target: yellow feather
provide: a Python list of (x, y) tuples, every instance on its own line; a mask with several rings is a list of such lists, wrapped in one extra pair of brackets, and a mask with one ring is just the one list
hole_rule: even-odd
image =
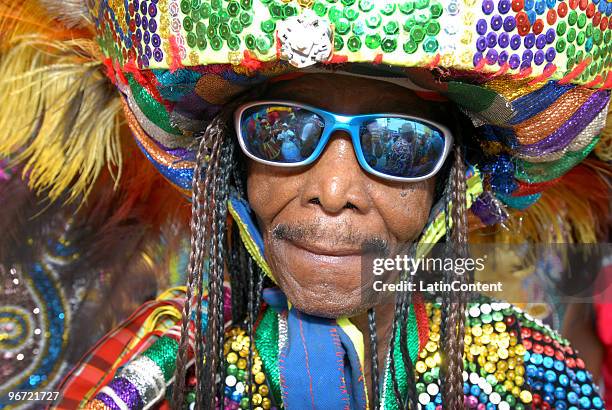
[(121, 169), (120, 141), (121, 107), (118, 95), (104, 75), (96, 45), (91, 36), (82, 37), (83, 31), (72, 31), (55, 22), (51, 22), (32, 1), (27, 1), (9, 9), (6, 2), (0, 3), (0, 26), (7, 29), (1, 40), (2, 59), (0, 63), (0, 70), (3, 74), (0, 84), (0, 95), (6, 98), (0, 112), (0, 128), (5, 134), (0, 140), (0, 155), (24, 163), (24, 173), (32, 189), (55, 200), (64, 194), (67, 201), (83, 198), (88, 194), (101, 171), (107, 166), (117, 178)]

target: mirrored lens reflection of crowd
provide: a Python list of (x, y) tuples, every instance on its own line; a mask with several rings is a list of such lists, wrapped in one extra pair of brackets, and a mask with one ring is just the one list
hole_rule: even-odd
[(249, 117), (247, 125), (247, 143), (249, 147), (249, 151), (263, 159), (278, 162), (299, 162), (311, 155), (321, 135), (324, 124), (323, 120), (316, 115), (293, 108), (283, 107), (272, 107), (260, 112), (254, 113)]
[(362, 126), (360, 131), (363, 153), (366, 160), (371, 167), (378, 171), (393, 175), (405, 177), (423, 175), (431, 172), (444, 148), (444, 137), (440, 133), (418, 123), (396, 119), (378, 119), (367, 123)]

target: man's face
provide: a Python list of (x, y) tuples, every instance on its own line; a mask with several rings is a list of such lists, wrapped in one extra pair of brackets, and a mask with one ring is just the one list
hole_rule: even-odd
[[(265, 256), (279, 285), (296, 308), (309, 314), (326, 317), (351, 316), (367, 309), (361, 298), (361, 259), (364, 248), (380, 248), (385, 245), (390, 254), (398, 252), (417, 238), (425, 226), (433, 202), (434, 179), (413, 183), (388, 181), (367, 173), (359, 166), (349, 134), (338, 130), (333, 135), (323, 153), (315, 163), (306, 167), (290, 169), (264, 165), (250, 160), (248, 170), (248, 200), (257, 217), (265, 247)], [(278, 99), (296, 101), (341, 114), (400, 113), (435, 119), (433, 104), (421, 100), (410, 91), (392, 84), (354, 77), (329, 75), (307, 75), (296, 80), (274, 84), (262, 99)]]

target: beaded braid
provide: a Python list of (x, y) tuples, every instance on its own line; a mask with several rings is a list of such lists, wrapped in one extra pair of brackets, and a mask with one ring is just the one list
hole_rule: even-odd
[(373, 396), (372, 400), (373, 404), (373, 408), (376, 409), (379, 407), (379, 379), (378, 358), (377, 347), (378, 343), (376, 330), (375, 315), (375, 311), (373, 307), (368, 310), (368, 322), (370, 338), (371, 360), (372, 388)]
[[(461, 292), (445, 292), (442, 297), (443, 304), (442, 309), (442, 350), (445, 354), (441, 369), (443, 373), (442, 384), (442, 398), (445, 407), (455, 409), (464, 408), (463, 391), (463, 348), (465, 311), (467, 302), (466, 296)], [(467, 240), (467, 233), (466, 196), (465, 167), (461, 142), (455, 144), (453, 164), (451, 171), (448, 194), (452, 205), (447, 213), (452, 224), (452, 229), (447, 237), (449, 241), (447, 248), (455, 258), (465, 255)], [(466, 275), (457, 275), (453, 272), (445, 272), (445, 281), (458, 280), (462, 282), (467, 281)]]
[[(172, 398), (173, 408), (181, 408), (184, 400), (185, 380), (188, 361), (189, 339), (189, 325), (191, 313), (191, 299), (195, 293), (194, 289), (202, 274), (204, 250), (201, 245), (206, 232), (207, 224), (202, 215), (202, 209), (206, 209), (208, 205), (208, 187), (210, 183), (210, 174), (206, 171), (210, 171), (212, 164), (209, 163), (205, 171), (203, 166), (211, 141), (218, 132), (219, 121), (214, 120), (207, 128), (201, 140), (196, 157), (196, 168), (192, 185), (192, 206), (191, 229), (191, 249), (185, 302), (183, 307), (181, 325), (181, 332), (174, 379), (175, 383)], [(217, 156), (217, 150), (213, 149), (210, 153), (211, 159)], [(196, 349), (198, 349), (198, 340), (196, 340)], [(196, 361), (196, 370), (200, 365)], [(204, 174), (206, 178), (202, 181)]]

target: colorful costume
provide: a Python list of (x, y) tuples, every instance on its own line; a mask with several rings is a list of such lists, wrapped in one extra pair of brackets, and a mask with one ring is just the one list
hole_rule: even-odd
[[(9, 131), (0, 140), (0, 154), (6, 158), (0, 180), (7, 180), (0, 197), (9, 198), (22, 186), (19, 175), (36, 194), (51, 201), (40, 206), (25, 191), (7, 212), (6, 224), (20, 245), (34, 244), (28, 255), (16, 255), (2, 247), (2, 264), (19, 266), (32, 287), (46, 286), (43, 301), (35, 300), (28, 306), (46, 306), (43, 332), (51, 332), (44, 361), (29, 367), (12, 364), (23, 346), (37, 347), (31, 318), (19, 306), (23, 298), (0, 305), (0, 315), (16, 326), (0, 330), (0, 344), (7, 344), (6, 369), (9, 381), (0, 385), (0, 408), (18, 405), (7, 398), (8, 391), (59, 385), (57, 379), (71, 362), (61, 342), (70, 338), (64, 312), (84, 313), (77, 305), (84, 292), (75, 289), (71, 305), (52, 282), (65, 283), (61, 271), (45, 276), (38, 263), (58, 260), (39, 244), (42, 240), (71, 267), (108, 243), (97, 236), (93, 244), (79, 240), (81, 233), (99, 229), (115, 239), (130, 228), (142, 230), (143, 239), (130, 248), (139, 257), (123, 267), (147, 263), (149, 278), (171, 264), (177, 272), (185, 269), (179, 262), (188, 204), (177, 192), (171, 194), (126, 138), (121, 118), (125, 118), (139, 150), (161, 175), (186, 196), (191, 191), (199, 134), (230, 100), (271, 79), (285, 79), (303, 72), (336, 72), (393, 82), (415, 91), (425, 99), (446, 99), (460, 106), (477, 128), (471, 147), (479, 153), (466, 174), (472, 231), (492, 233), (502, 221), (507, 228), (491, 236), (499, 241), (595, 242), (607, 212), (607, 164), (596, 159), (612, 161), (612, 133), (605, 127), (612, 84), (612, 2), (605, 0), (410, 0), (406, 1), (332, 0), (191, 0), (6, 1), (0, 5), (1, 28), (0, 95), (10, 96), (0, 112), (0, 129)], [(586, 369), (567, 342), (538, 320), (507, 304), (485, 300), (469, 306), (465, 340), (464, 393), (468, 408), (605, 408)], [(148, 408), (164, 405), (172, 386), (180, 334), (180, 315), (185, 289), (176, 289), (148, 302), (95, 346), (62, 383), (57, 408)], [(279, 300), (267, 299), (252, 336), (236, 322), (227, 331), (225, 345), (225, 407), (250, 408), (245, 385), (250, 371), (254, 375), (253, 408), (298, 407), (287, 373), (279, 363), (284, 353), (282, 340), (299, 320)], [(439, 408), (440, 311), (437, 305), (415, 300), (409, 315), (409, 352), (416, 371), (418, 400), (425, 408)], [(354, 373), (339, 372), (342, 382), (329, 400), (346, 400), (348, 408), (361, 408), (369, 401), (358, 368), (363, 366), (363, 340), (348, 319), (323, 324), (335, 332)], [(262, 243), (243, 198), (231, 198), (229, 212), (251, 257), (268, 276), (273, 277), (262, 255)], [(423, 254), (446, 234), (445, 207), (435, 208), (418, 245)], [(32, 231), (11, 228), (26, 203), (31, 215), (49, 215)], [(384, 371), (381, 404), (385, 409), (397, 408), (388, 367)], [(121, 269), (101, 263), (77, 267), (92, 277)], [(281, 144), (272, 137), (261, 149), (281, 153)], [(406, 373), (398, 367), (398, 389), (406, 396)], [(230, 323), (231, 295), (226, 290), (225, 317)], [(392, 161), (408, 161), (397, 146)], [(256, 347), (250, 369), (246, 360), (251, 345)], [(193, 389), (195, 376), (187, 376), (187, 389)], [(161, 263), (169, 248), (178, 250)], [(186, 404), (194, 403), (195, 393), (189, 393)], [(106, 246), (110, 255), (122, 250)], [(399, 347), (392, 354), (402, 361)], [(180, 277), (161, 285), (181, 282)]]

